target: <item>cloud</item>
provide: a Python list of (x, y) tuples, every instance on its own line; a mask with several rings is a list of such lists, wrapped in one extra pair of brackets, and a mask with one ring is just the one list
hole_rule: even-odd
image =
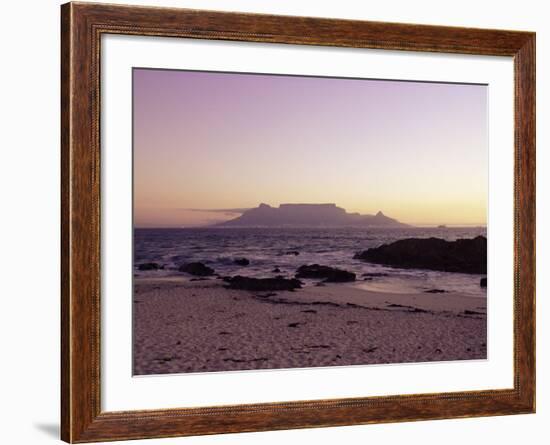
[(188, 208), (178, 209), (180, 210), (196, 212), (222, 213), (229, 214), (241, 214), (251, 209), (249, 208), (237, 208), (215, 209), (205, 209)]

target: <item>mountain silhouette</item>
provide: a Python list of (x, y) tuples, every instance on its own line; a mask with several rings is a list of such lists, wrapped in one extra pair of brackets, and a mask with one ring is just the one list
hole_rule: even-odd
[(386, 216), (380, 211), (375, 215), (362, 215), (358, 213), (347, 213), (346, 210), (333, 204), (282, 204), (278, 207), (273, 207), (267, 204), (262, 203), (258, 207), (247, 210), (241, 216), (215, 225), (219, 227), (279, 227), (283, 226), (324, 227), (342, 227), (346, 226), (363, 227), (407, 227), (408, 225)]

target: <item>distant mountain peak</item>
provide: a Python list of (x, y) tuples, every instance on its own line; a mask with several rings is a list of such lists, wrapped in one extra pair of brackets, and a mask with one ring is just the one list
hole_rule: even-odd
[(362, 215), (358, 213), (349, 213), (343, 208), (339, 207), (334, 203), (324, 203), (320, 204), (302, 203), (293, 204), (289, 203), (280, 204), (279, 207), (274, 207), (262, 202), (258, 207), (247, 210), (241, 215), (234, 219), (217, 224), (215, 226), (232, 227), (342, 227), (348, 226), (361, 227), (406, 227), (407, 225), (386, 216), (380, 211), (375, 215)]

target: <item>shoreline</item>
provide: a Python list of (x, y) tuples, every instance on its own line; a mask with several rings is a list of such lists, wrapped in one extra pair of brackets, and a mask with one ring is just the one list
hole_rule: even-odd
[(160, 278), (134, 278), (134, 323), (133, 366), (135, 375), (268, 369), (278, 369), (482, 359), (487, 358), (486, 299), (453, 292), (443, 294), (411, 293), (403, 294), (378, 292), (362, 289), (356, 284), (328, 284), (321, 286), (306, 286), (295, 291), (259, 292), (225, 289), (223, 281), (215, 279), (191, 281), (175, 277)]

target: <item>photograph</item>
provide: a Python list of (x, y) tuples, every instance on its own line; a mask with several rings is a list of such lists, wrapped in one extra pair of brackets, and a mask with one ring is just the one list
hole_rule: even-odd
[(252, 73), (174, 70), (134, 67), (132, 71), (133, 141), (133, 376), (170, 374), (439, 362), (487, 359), (487, 230), (488, 172), (487, 85), (391, 79), (371, 79)]

